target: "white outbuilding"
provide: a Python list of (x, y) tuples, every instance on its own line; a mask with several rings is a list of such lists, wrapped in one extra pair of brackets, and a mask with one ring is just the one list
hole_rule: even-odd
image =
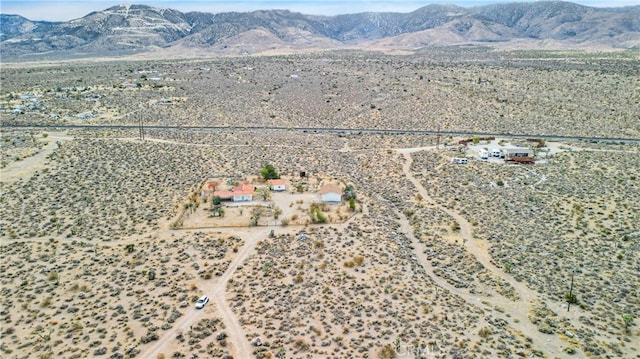
[(268, 184), (271, 190), (274, 191), (284, 191), (286, 188), (286, 181), (283, 179), (270, 179), (272, 180), (268, 180)]
[(341, 188), (337, 185), (333, 184), (329, 184), (321, 187), (320, 190), (321, 198), (323, 202), (341, 202), (342, 192)]

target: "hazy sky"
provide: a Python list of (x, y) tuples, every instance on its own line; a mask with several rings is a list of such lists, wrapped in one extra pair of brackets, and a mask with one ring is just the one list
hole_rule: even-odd
[[(261, 9), (286, 9), (307, 14), (324, 15), (330, 15), (374, 11), (409, 12), (421, 7), (433, 3), (449, 3), (466, 7), (473, 6), (509, 2), (497, 0), (435, 0), (431, 1), (401, 0), (313, 0), (307, 1), (285, 0), (185, 0), (144, 0), (127, 2), (121, 1), (85, 0), (0, 0), (0, 13), (9, 14), (18, 14), (33, 20), (64, 21), (81, 17), (93, 11), (103, 10), (112, 6), (124, 3), (142, 4), (159, 7), (176, 9), (184, 12), (193, 11), (199, 11), (215, 13), (230, 11), (246, 12)], [(639, 5), (640, 0), (576, 0), (571, 2), (589, 6), (616, 6)]]

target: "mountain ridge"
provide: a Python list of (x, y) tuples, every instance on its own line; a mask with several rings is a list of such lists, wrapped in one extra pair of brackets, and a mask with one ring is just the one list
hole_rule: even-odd
[[(380, 12), (367, 12), (330, 16), (307, 15), (287, 10), (258, 10), (250, 12), (227, 12), (215, 14), (197, 11), (184, 13), (177, 10), (143, 5), (118, 5), (65, 22), (33, 21), (19, 15), (0, 14), (0, 51), (3, 59), (78, 56), (85, 57), (123, 55), (156, 52), (166, 49), (177, 51), (181, 49), (194, 50), (209, 54), (253, 54), (280, 49), (295, 50), (378, 47), (409, 50), (427, 46), (473, 44), (496, 46), (500, 44), (525, 44), (532, 48), (547, 46), (552, 43), (559, 48), (598, 48), (619, 49), (640, 48), (640, 5), (620, 8), (596, 8), (563, 1), (540, 1), (525, 3), (504, 3), (467, 8), (454, 5), (430, 4), (408, 13)], [(259, 42), (270, 38), (268, 46)]]

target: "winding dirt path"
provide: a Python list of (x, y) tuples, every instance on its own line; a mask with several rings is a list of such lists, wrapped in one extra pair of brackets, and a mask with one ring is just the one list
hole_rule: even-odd
[(39, 152), (32, 156), (22, 159), (24, 160), (9, 163), (4, 169), (0, 170), (0, 182), (15, 182), (19, 180), (28, 181), (37, 170), (43, 169), (48, 155), (52, 153), (57, 147), (57, 142), (71, 140), (74, 138), (60, 133), (52, 133), (48, 137), (42, 141), (48, 142)]
[(494, 264), (488, 250), (488, 243), (475, 238), (472, 233), (472, 225), (458, 213), (437, 203), (428, 193), (419, 180), (414, 177), (411, 171), (412, 160), (411, 153), (422, 149), (408, 149), (398, 151), (404, 155), (405, 161), (403, 168), (403, 172), (408, 180), (413, 184), (416, 190), (429, 205), (443, 211), (452, 217), (460, 226), (459, 238), (466, 239), (464, 248), (471, 254), (492, 274), (513, 286), (518, 293), (519, 299), (515, 301), (509, 299), (494, 291), (492, 296), (472, 294), (467, 290), (455, 287), (439, 276), (435, 275), (433, 267), (425, 254), (426, 248), (425, 244), (416, 238), (411, 225), (402, 211), (396, 211), (401, 220), (399, 222), (402, 232), (410, 239), (415, 250), (416, 258), (437, 285), (459, 296), (470, 304), (488, 309), (494, 309), (484, 303), (504, 309), (505, 314), (509, 314), (511, 318), (504, 318), (516, 329), (533, 340), (533, 344), (547, 355), (562, 357), (564, 353), (562, 349), (565, 344), (555, 335), (547, 335), (539, 332), (534, 324), (528, 319), (528, 313), (533, 303), (540, 299), (538, 294), (514, 279)]

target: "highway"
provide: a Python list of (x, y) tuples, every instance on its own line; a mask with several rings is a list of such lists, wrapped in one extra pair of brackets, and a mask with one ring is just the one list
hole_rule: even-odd
[[(604, 137), (572, 136), (541, 134), (525, 134), (502, 132), (478, 132), (459, 130), (445, 130), (447, 131), (404, 129), (384, 129), (350, 128), (293, 127), (273, 126), (251, 126), (239, 127), (217, 126), (171, 126), (145, 125), (144, 130), (190, 130), (213, 131), (259, 131), (263, 130), (274, 131), (294, 131), (308, 133), (331, 133), (355, 135), (360, 134), (391, 134), (427, 135), (458, 136), (501, 137), (528, 139), (532, 138), (556, 141), (566, 141), (570, 140), (608, 142), (613, 143), (640, 144), (640, 138)], [(3, 124), (1, 129), (48, 129), (52, 130), (61, 129), (103, 130), (107, 129), (120, 130), (139, 130), (139, 125), (85, 125), (71, 124), (49, 125), (11, 125)]]

